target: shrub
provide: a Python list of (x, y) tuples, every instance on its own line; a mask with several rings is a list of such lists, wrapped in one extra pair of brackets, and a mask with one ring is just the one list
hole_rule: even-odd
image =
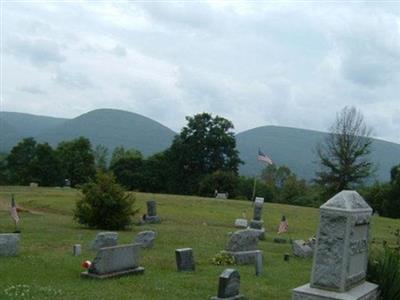
[(215, 255), (211, 260), (212, 264), (217, 265), (234, 265), (235, 263), (235, 257), (226, 251), (221, 251)]
[(83, 197), (77, 201), (75, 210), (74, 211), (74, 218), (77, 222), (90, 228), (114, 230), (123, 229), (132, 224), (131, 216), (132, 217), (138, 212), (133, 207), (135, 199), (132, 194), (126, 194), (121, 186), (117, 184), (113, 175), (109, 173), (99, 172), (96, 175), (95, 179), (82, 186)]
[(372, 255), (369, 260), (368, 266), (367, 279), (368, 280), (379, 285), (379, 289), (380, 293), (379, 299), (386, 300), (400, 299), (400, 253), (398, 249), (392, 249), (385, 247), (384, 253), (380, 253), (377, 255)]
[(236, 189), (238, 178), (236, 174), (230, 171), (223, 171), (219, 170), (211, 174), (205, 176), (202, 180), (199, 185), (199, 194), (202, 196), (214, 196), (215, 190), (217, 190), (220, 192), (224, 192), (229, 194), (229, 198), (232, 198), (236, 197)]

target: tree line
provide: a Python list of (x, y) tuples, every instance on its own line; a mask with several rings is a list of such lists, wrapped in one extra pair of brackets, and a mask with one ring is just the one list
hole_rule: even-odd
[(61, 186), (67, 177), (72, 186), (78, 187), (92, 180), (98, 171), (109, 172), (115, 176), (116, 181), (127, 189), (145, 192), (214, 196), (216, 191), (228, 193), (231, 199), (252, 199), (254, 191), (257, 196), (265, 197), (266, 201), (318, 207), (330, 197), (343, 189), (358, 189), (375, 210), (381, 214), (393, 217), (400, 217), (400, 166), (393, 166), (390, 183), (376, 183), (371, 186), (365, 185), (365, 180), (374, 172), (374, 167), (368, 156), (372, 141), (369, 137), (370, 130), (366, 125), (360, 112), (353, 108), (345, 107), (338, 115), (326, 140), (316, 146), (320, 167), (314, 181), (308, 182), (299, 178), (287, 166), (268, 165), (257, 178), (239, 176), (238, 171), (241, 162), (236, 146), (232, 122), (224, 118), (206, 113), (186, 117), (187, 124), (173, 140), (172, 145), (164, 151), (145, 158), (139, 151), (118, 146), (110, 154), (108, 149), (100, 144), (93, 148), (88, 138), (81, 137), (70, 141), (64, 141), (54, 148), (46, 143), (39, 143), (33, 138), (25, 138), (8, 153), (0, 156), (0, 184), (21, 185), (37, 182), (42, 186)]

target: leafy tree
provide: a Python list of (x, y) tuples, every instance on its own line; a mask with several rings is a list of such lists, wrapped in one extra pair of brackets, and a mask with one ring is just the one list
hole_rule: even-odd
[(83, 197), (77, 201), (75, 210), (74, 211), (74, 219), (81, 224), (93, 228), (112, 230), (117, 230), (124, 229), (132, 223), (132, 217), (136, 214), (138, 210), (134, 208), (135, 199), (132, 194), (125, 193), (122, 187), (116, 183), (115, 178), (111, 173), (97, 172), (95, 179), (82, 186)]
[(31, 169), (33, 174), (34, 180), (43, 186), (52, 186), (60, 184), (62, 181), (62, 175), (60, 163), (56, 152), (51, 147), (47, 142), (43, 144), (38, 144), (36, 147), (35, 155), (31, 162)]
[(34, 138), (25, 138), (15, 146), (12, 149), (10, 153), (7, 158), (7, 166), (9, 173), (9, 179), (12, 184), (17, 184), (24, 185), (28, 184), (34, 180), (34, 174), (32, 168), (32, 161), (36, 154), (36, 148), (37, 144)]
[(116, 176), (117, 182), (124, 186), (126, 188), (131, 190), (136, 189), (140, 187), (142, 182), (142, 174), (141, 174), (143, 162), (142, 158), (139, 156), (135, 157), (131, 157), (122, 157), (113, 163), (110, 169), (114, 174)]
[(100, 144), (96, 146), (93, 153), (94, 155), (95, 162), (95, 166), (97, 170), (106, 171), (107, 169), (107, 164), (108, 148), (103, 145)]
[(353, 188), (354, 185), (362, 183), (364, 179), (371, 175), (373, 171), (373, 165), (368, 157), (372, 141), (369, 136), (371, 131), (365, 124), (362, 114), (353, 107), (344, 107), (337, 116), (329, 134), (324, 143), (320, 143), (317, 147), (317, 153), (322, 167), (320, 172), (317, 172), (316, 182), (324, 186), (328, 194), (334, 194), (342, 190)]
[(95, 164), (93, 151), (92, 151), (90, 142), (87, 138), (82, 137), (69, 141), (65, 141), (60, 143), (57, 148), (57, 152), (61, 162), (61, 167), (63, 171), (64, 178), (70, 179), (72, 186), (85, 183), (89, 181), (95, 174)]
[(392, 166), (391, 173), (391, 181), (392, 183), (395, 182), (400, 175), (400, 164), (398, 165), (397, 165), (393, 167)]
[(151, 156), (147, 159), (143, 161), (142, 172), (142, 177), (141, 190), (146, 192), (169, 193), (174, 192), (171, 188), (173, 180), (171, 165), (165, 152), (161, 152)]
[(3, 153), (0, 153), (0, 185), (4, 185), (8, 184), (8, 180), (9, 176), (7, 166), (7, 154)]
[(202, 113), (191, 117), (185, 117), (188, 123), (174, 139), (170, 148), (166, 151), (167, 159), (171, 162), (173, 169), (171, 176), (175, 179), (172, 187), (175, 193), (193, 193), (197, 192), (199, 183), (203, 177), (218, 170), (226, 171), (230, 171), (237, 175), (239, 165), (241, 162), (236, 147), (236, 143), (233, 131), (233, 124), (228, 120), (218, 116), (214, 117), (210, 114), (206, 113)]
[(128, 149), (126, 150), (123, 146), (119, 146), (115, 148), (112, 154), (111, 163), (110, 161), (110, 165), (111, 169), (112, 167), (119, 159), (124, 158), (139, 158), (143, 159), (141, 152), (135, 149)]
[(261, 177), (274, 194), (273, 199), (274, 202), (290, 203), (294, 203), (299, 197), (303, 197), (307, 192), (307, 186), (305, 181), (297, 178), (296, 174), (295, 174), (286, 166), (278, 166), (274, 164), (272, 165), (268, 165), (262, 172)]
[(214, 196), (215, 191), (223, 192), (228, 193), (230, 199), (236, 197), (236, 189), (238, 181), (238, 176), (231, 171), (221, 171), (219, 170), (211, 174), (205, 176), (199, 185), (199, 194), (203, 196)]

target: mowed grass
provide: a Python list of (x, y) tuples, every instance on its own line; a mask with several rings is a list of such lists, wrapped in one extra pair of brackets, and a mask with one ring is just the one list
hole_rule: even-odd
[[(252, 202), (244, 201), (222, 200), (185, 196), (136, 193), (136, 205), (140, 210), (138, 216), (146, 212), (146, 200), (156, 199), (158, 213), (162, 220), (161, 224), (141, 226), (133, 226), (130, 231), (119, 231), (119, 243), (130, 243), (139, 231), (151, 229), (158, 233), (154, 248), (142, 251), (141, 265), (145, 268), (145, 274), (141, 276), (132, 276), (100, 281), (80, 278), (82, 260), (92, 260), (96, 254), (88, 249), (98, 230), (85, 229), (72, 220), (72, 211), (80, 194), (76, 189), (16, 187), (0, 187), (0, 232), (13, 232), (14, 227), (8, 211), (10, 194), (14, 193), (18, 205), (30, 211), (20, 213), (21, 245), (20, 256), (11, 258), (0, 257), (0, 299), (176, 299), (208, 299), (217, 293), (219, 275), (228, 266), (214, 266), (210, 261), (215, 254), (224, 248), (228, 239), (227, 234), (234, 231), (234, 220), (245, 214), (248, 220), (252, 218)], [(282, 235), (288, 239), (306, 239), (316, 234), (319, 214), (318, 209), (266, 203), (263, 212), (267, 236), (267, 241), (260, 241), (259, 246), (264, 253), (264, 274), (256, 278), (254, 266), (234, 266), (241, 274), (241, 292), (249, 299), (291, 299), (291, 289), (309, 282), (312, 260), (291, 257), (289, 262), (282, 261), (284, 253), (291, 253), (291, 244), (277, 244), (273, 242), (282, 213), (287, 216), (289, 224), (289, 233)], [(372, 226), (372, 237), (377, 241), (373, 246), (378, 247), (384, 239), (394, 243), (394, 236), (390, 233), (400, 226), (400, 221), (379, 217), (373, 217)], [(196, 273), (180, 273), (176, 271), (174, 250), (182, 247), (190, 247), (194, 250), (196, 265)], [(72, 257), (72, 245), (77, 243), (83, 244), (83, 254), (79, 257)]]

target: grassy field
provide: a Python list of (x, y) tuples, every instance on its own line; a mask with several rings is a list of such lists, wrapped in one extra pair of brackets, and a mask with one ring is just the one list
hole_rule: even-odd
[[(75, 189), (13, 187), (0, 187), (0, 233), (11, 232), (15, 230), (8, 211), (10, 194), (14, 192), (18, 206), (30, 210), (20, 214), (21, 219), (20, 226), (22, 233), (21, 249), (19, 257), (8, 258), (0, 257), (0, 299), (172, 299), (207, 299), (217, 294), (218, 276), (227, 267), (211, 265), (210, 259), (226, 245), (228, 232), (234, 231), (234, 220), (245, 214), (248, 220), (252, 217), (252, 206), (250, 202), (223, 200), (196, 197), (152, 194), (136, 193), (136, 205), (140, 210), (140, 215), (145, 213), (145, 200), (155, 199), (158, 204), (158, 213), (162, 219), (162, 224), (143, 226), (133, 226), (132, 230), (119, 232), (119, 243), (130, 243), (139, 231), (150, 229), (157, 231), (158, 235), (154, 248), (142, 252), (142, 266), (146, 268), (144, 276), (133, 276), (101, 281), (81, 279), (79, 275), (82, 270), (81, 262), (87, 259), (92, 260), (96, 254), (89, 250), (89, 246), (98, 231), (85, 229), (74, 222), (72, 218), (72, 210), (80, 194)], [(283, 253), (291, 253), (291, 245), (273, 243), (281, 215), (286, 215), (289, 222), (289, 232), (283, 236), (289, 239), (306, 239), (316, 234), (318, 223), (318, 209), (266, 203), (263, 213), (268, 239), (260, 242), (260, 249), (264, 251), (264, 274), (260, 277), (255, 276), (254, 266), (234, 266), (241, 274), (241, 292), (249, 299), (290, 299), (292, 289), (309, 281), (312, 260), (291, 257), (289, 262), (283, 261)], [(393, 230), (400, 227), (400, 221), (379, 217), (373, 217), (372, 226), (372, 236), (376, 242), (373, 246), (380, 245), (383, 240), (394, 241)], [(178, 273), (176, 269), (174, 249), (182, 247), (191, 247), (194, 251), (197, 269), (195, 273)], [(83, 247), (83, 255), (79, 257), (72, 257), (72, 244), (81, 243)]]

